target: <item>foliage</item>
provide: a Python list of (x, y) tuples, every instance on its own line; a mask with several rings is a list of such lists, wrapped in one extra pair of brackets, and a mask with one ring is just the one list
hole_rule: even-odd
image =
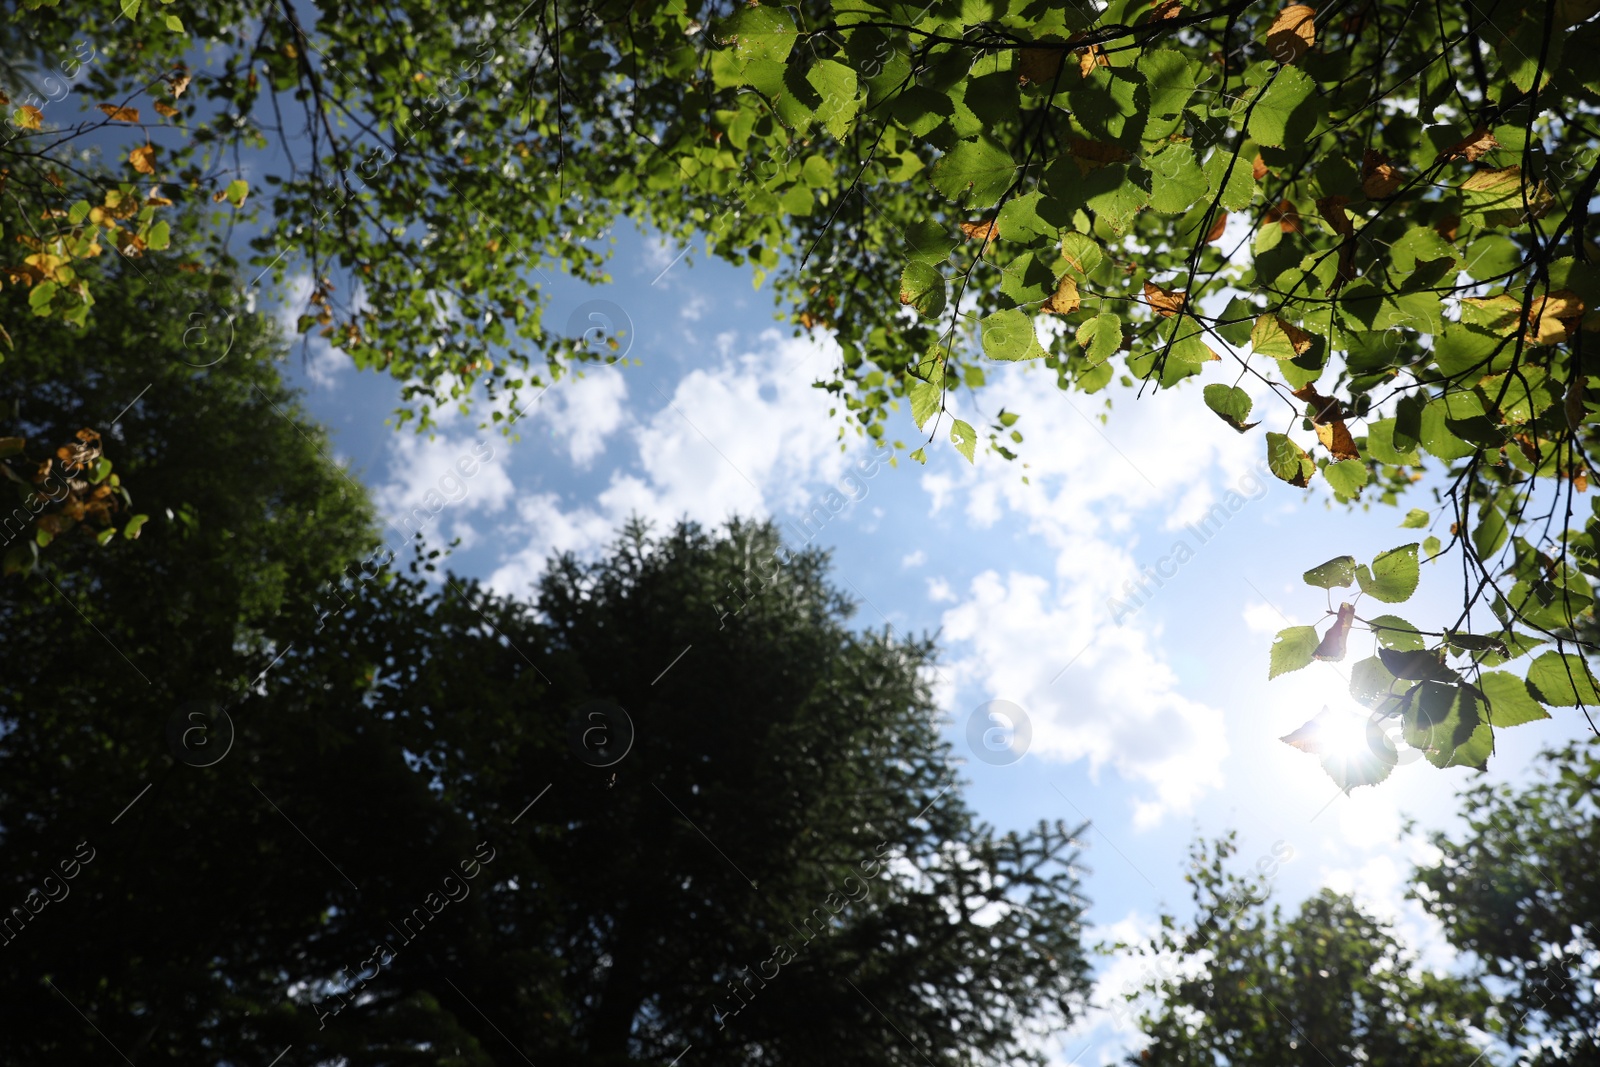
[[(444, 399), (509, 391), (513, 409), (573, 360), (608, 358), (543, 325), (541, 279), (558, 268), (592, 281), (604, 276), (603, 236), (624, 216), (757, 270), (801, 330), (831, 334), (843, 350), (829, 389), (848, 428), (880, 439), (902, 399), (931, 446), (941, 434), (970, 461), (981, 441), (1005, 459), (1020, 455), (1015, 412), (982, 427), (943, 416), (950, 389), (983, 389), (989, 361), (1035, 361), (1065, 389), (1096, 393), (1118, 377), (1164, 390), (1210, 374), (1203, 401), (1239, 433), (1260, 430), (1272, 471), (1295, 487), (1324, 481), (1336, 500), (1397, 503), (1427, 469), (1438, 474), (1438, 510), (1413, 509), (1406, 526), (1442, 528), (1423, 551), (1459, 561), (1464, 593), (1459, 617), (1420, 633), (1434, 658), (1464, 657), (1377, 707), (1440, 764), (1483, 766), (1501, 714), (1478, 672), (1555, 641), (1527, 671), (1530, 696), (1546, 707), (1591, 703), (1596, 522), (1578, 508), (1600, 441), (1583, 346), (1600, 317), (1590, 210), (1600, 179), (1592, 53), (1600, 41), (1594, 0), (1541, 5), (1515, 0), (1343, 0), (1330, 6), (1016, 0), (740, 5), (709, 3), (494, 4), (446, 24), (432, 3), (334, 6), (304, 26), (291, 5), (234, 0), (185, 19), (186, 37), (102, 6), (68, 0), (8, 27), (17, 54), (53, 64), (88, 37), (107, 58), (85, 67), (79, 87), (117, 129), (124, 108), (167, 106), (175, 138), (131, 137), (116, 169), (47, 181), (80, 128), (24, 129), (7, 147), (17, 218), (76, 211), (131, 179), (158, 183), (174, 197), (262, 213), (253, 262), (278, 274), (305, 268), (314, 281), (300, 325), (402, 380), (419, 423)], [(244, 185), (237, 152), (265, 147), (256, 193)], [(1374, 571), (1362, 594), (1393, 604), (1401, 589)], [(1254, 410), (1237, 384), (1249, 376), (1270, 396)]]
[(1311, 1067), (1333, 1063), (1460, 1065), (1479, 1060), (1466, 1027), (1479, 1025), (1488, 998), (1469, 983), (1421, 970), (1390, 928), (1345, 896), (1323, 889), (1287, 918), (1276, 904), (1268, 908), (1267, 885), (1233, 875), (1224, 864), (1236, 848), (1231, 834), (1210, 846), (1196, 845), (1188, 875), (1198, 916), (1192, 927), (1164, 914), (1158, 935), (1135, 949), (1138, 957), (1166, 966), (1147, 970), (1148, 980), (1128, 998), (1157, 998), (1138, 1020), (1150, 1044), (1127, 1061), (1142, 1067), (1226, 1063), (1233, 1067)]
[[(336, 613), (319, 609), (318, 588), (377, 541), (370, 507), (276, 376), (280, 351), (266, 319), (235, 304), (228, 356), (200, 370), (191, 326), (167, 313), (160, 288), (134, 275), (105, 279), (83, 332), (47, 318), (25, 318), (3, 387), (5, 408), (39, 440), (136, 401), (105, 430), (151, 518), (139, 542), (60, 539), (31, 572), (0, 585), (7, 668), (0, 676), (0, 870), (4, 870), (0, 973), (10, 1013), (0, 1044), (6, 1062), (88, 1061), (112, 1043), (137, 1063), (263, 1062), (291, 1044), (296, 1058), (370, 1064), (665, 1061), (691, 1043), (707, 1062), (925, 1063), (1032, 1056), (1026, 1025), (1058, 1026), (1085, 989), (1073, 836), (1060, 824), (1002, 836), (975, 822), (952, 778), (925, 677), (931, 644), (852, 630), (822, 554), (783, 552), (773, 529), (739, 524), (716, 536), (686, 526), (657, 538), (634, 526), (600, 564), (556, 561), (532, 600), (498, 596), (434, 570), (427, 558), (377, 569)], [(624, 761), (601, 769), (580, 758), (571, 727), (596, 700), (627, 708), (637, 735)], [(731, 582), (761, 589), (731, 621), (719, 607)], [(782, 564), (754, 579), (752, 558)]]
[(1478, 974), (1509, 987), (1496, 1011), (1495, 1030), (1518, 1050), (1521, 1065), (1593, 1064), (1600, 1027), (1600, 1002), (1596, 996), (1596, 954), (1600, 947), (1595, 918), (1600, 912), (1600, 838), (1596, 831), (1596, 782), (1600, 780), (1600, 752), (1592, 740), (1541, 754), (1539, 779), (1519, 788), (1481, 784), (1463, 793), (1468, 831), (1458, 840), (1445, 832), (1429, 835), (1441, 854), (1437, 863), (1418, 870), (1414, 894), (1441, 924), (1454, 947), (1477, 958)]

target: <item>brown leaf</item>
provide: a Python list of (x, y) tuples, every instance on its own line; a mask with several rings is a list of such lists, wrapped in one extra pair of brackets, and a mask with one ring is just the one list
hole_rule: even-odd
[(18, 126), (24, 129), (37, 130), (41, 129), (42, 119), (42, 112), (39, 108), (29, 105), (22, 105), (13, 117)]
[(98, 109), (105, 113), (112, 121), (140, 123), (140, 112), (135, 108), (124, 107), (105, 103), (97, 104)]
[(1564, 401), (1564, 410), (1569, 428), (1576, 432), (1581, 427), (1587, 413), (1585, 398), (1585, 375), (1578, 373), (1573, 373)]
[(1501, 147), (1489, 128), (1480, 126), (1468, 137), (1439, 153), (1436, 160), (1443, 161), (1463, 159), (1469, 162), (1475, 162), (1485, 154)]
[(1294, 4), (1283, 8), (1268, 30), (1266, 42), (1270, 54), (1278, 63), (1286, 65), (1295, 62), (1314, 46), (1316, 42), (1314, 17), (1316, 13), (1315, 8), (1302, 4)]
[(1269, 174), (1268, 168), (1259, 152), (1254, 158), (1252, 165), (1252, 177), (1254, 181), (1259, 182)]
[(1301, 231), (1300, 218), (1294, 204), (1289, 199), (1283, 199), (1277, 206), (1268, 208), (1263, 217), (1263, 224), (1278, 223), (1283, 233), (1292, 233)]
[(191, 82), (191, 76), (186, 74), (177, 74), (168, 80), (167, 84), (174, 99), (181, 97)]
[(1168, 290), (1147, 281), (1144, 285), (1143, 292), (1146, 302), (1164, 316), (1170, 317), (1178, 313), (1183, 306), (1186, 299), (1186, 290)]
[(1082, 139), (1073, 139), (1069, 145), (1069, 151), (1079, 166), (1080, 171), (1086, 174), (1091, 170), (1108, 164), (1120, 162), (1130, 157), (1127, 150), (1118, 145)]
[(1182, 14), (1182, 5), (1180, 0), (1158, 0), (1152, 4), (1152, 8), (1146, 17), (1146, 22), (1154, 22), (1176, 18)]
[(1349, 202), (1349, 198), (1341, 195), (1322, 197), (1315, 202), (1320, 215), (1333, 228), (1334, 232), (1342, 236), (1347, 236), (1355, 232), (1344, 206)]
[(1307, 384), (1291, 394), (1309, 404), (1314, 429), (1319, 441), (1335, 461), (1360, 458), (1345, 422), (1342, 406), (1337, 399), (1326, 397), (1317, 392), (1314, 385)]
[(1041, 306), (1041, 311), (1053, 314), (1069, 314), (1077, 310), (1081, 305), (1081, 297), (1075, 281), (1070, 275), (1065, 275), (1059, 280), (1056, 290)]
[(1229, 213), (1225, 211), (1219, 211), (1205, 239), (1206, 244), (1213, 243), (1220, 239), (1225, 229)]
[(1362, 177), (1362, 191), (1370, 199), (1383, 199), (1389, 197), (1403, 184), (1403, 180), (1395, 167), (1391, 165), (1388, 157), (1371, 149), (1367, 149), (1363, 154)]
[(1456, 239), (1461, 219), (1459, 215), (1451, 214), (1443, 217), (1435, 224), (1434, 229), (1448, 242), (1453, 243)]
[(1061, 48), (1025, 47), (1020, 49), (1018, 67), (1019, 79), (1022, 83), (1034, 85), (1046, 85), (1054, 83), (1062, 67), (1065, 54), (1065, 50)]
[(136, 171), (143, 174), (150, 175), (155, 173), (154, 161), (157, 151), (155, 145), (148, 144), (131, 150), (129, 156), (129, 161)]
[(1314, 653), (1314, 658), (1321, 661), (1338, 662), (1345, 658), (1348, 635), (1354, 618), (1354, 606), (1348, 603), (1342, 603), (1333, 626), (1325, 634)]
[(961, 222), (959, 228), (968, 239), (984, 239), (986, 243), (994, 241), (999, 235), (999, 229), (996, 219), (979, 222)]
[(153, 105), (155, 111), (164, 117), (174, 117), (180, 113), (179, 109), (163, 101), (158, 100)]

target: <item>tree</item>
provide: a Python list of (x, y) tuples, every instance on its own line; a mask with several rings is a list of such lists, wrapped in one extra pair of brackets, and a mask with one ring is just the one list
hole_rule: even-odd
[(0, 587), (7, 650), (0, 691), (0, 977), (9, 1010), (0, 1055), (14, 1062), (103, 1057), (107, 1041), (138, 1063), (210, 1064), (268, 1059), (292, 1044), (299, 1063), (621, 1063), (675, 1056), (691, 1043), (700, 1062), (954, 1063), (1031, 1057), (1027, 1026), (1058, 1026), (1085, 990), (1073, 834), (1060, 825), (996, 836), (966, 808), (928, 696), (932, 644), (855, 630), (819, 551), (786, 552), (772, 527), (739, 523), (717, 536), (684, 526), (657, 538), (634, 525), (602, 562), (556, 561), (532, 599), (495, 596), (416, 555), (409, 566), (376, 553), (371, 507), (278, 379), (271, 323), (237, 304), (229, 356), (197, 370), (180, 321), (134, 276), (105, 280), (80, 336), (53, 318), (20, 319), (4, 402), (33, 439), (99, 426), (134, 499), (151, 514), (138, 540), (61, 537)]
[[(1159, 934), (1135, 950), (1147, 963), (1143, 984), (1126, 991), (1129, 1003), (1153, 995), (1155, 1004), (1138, 1017), (1149, 1045), (1126, 1062), (1150, 1066), (1227, 1064), (1231, 1067), (1310, 1067), (1332, 1063), (1459, 1065), (1479, 1061), (1468, 1027), (1478, 1026), (1489, 998), (1467, 981), (1422, 971), (1386, 924), (1374, 918), (1348, 897), (1324, 889), (1308, 899), (1287, 919), (1276, 904), (1269, 909), (1266, 881), (1252, 882), (1228, 872), (1223, 864), (1236, 849), (1231, 834), (1210, 847), (1195, 846), (1188, 876), (1199, 918), (1192, 927), (1164, 914)], [(1284, 857), (1280, 844), (1263, 861), (1273, 874)]]
[[(992, 362), (1038, 361), (1063, 389), (1101, 392), (1115, 379), (1162, 390), (1210, 374), (1198, 397), (1240, 433), (1261, 429), (1273, 472), (1297, 487), (1321, 477), (1339, 501), (1399, 503), (1422, 472), (1436, 475), (1439, 508), (1412, 508), (1404, 525), (1428, 532), (1360, 572), (1348, 557), (1324, 587), (1359, 590), (1330, 611), (1330, 632), (1291, 627), (1273, 651), (1273, 673), (1339, 657), (1358, 623), (1384, 651), (1359, 663), (1357, 696), (1439, 765), (1484, 766), (1499, 728), (1527, 718), (1526, 706), (1571, 707), (1600, 700), (1591, 667), (1596, 528), (1577, 506), (1598, 448), (1584, 348), (1600, 298), (1590, 211), (1600, 179), (1594, 112), (1600, 87), (1584, 60), (1600, 42), (1593, 0), (1540, 5), (1519, 0), (1186, 6), (1183, 2), (846, 4), (496, 4), (451, 21), (429, 4), (337, 5), (306, 24), (292, 4), (234, 0), (172, 26), (164, 8), (135, 1), (115, 10), (68, 0), (10, 22), (6, 50), (47, 68), (70, 64), (94, 127), (29, 113), (7, 146), (6, 225), (70, 268), (102, 234), (137, 256), (169, 197), (265, 212), (253, 262), (278, 273), (305, 268), (315, 282), (299, 325), (409, 383), (407, 416), (482, 387), (519, 403), (575, 360), (619, 358), (618, 338), (592, 349), (542, 322), (541, 270), (602, 277), (601, 236), (625, 217), (754, 267), (801, 330), (833, 335), (844, 355), (826, 387), (846, 427), (887, 441), (890, 404), (905, 400), (930, 445), (942, 432), (970, 460), (980, 439), (1008, 459), (1023, 441), (1011, 411), (984, 429), (944, 415), (949, 390), (982, 389)], [(1464, 594), (1455, 617), (1428, 626), (1357, 608), (1406, 600), (1419, 558), (1459, 562)], [(85, 300), (53, 259), (13, 271), (39, 315), (77, 316)], [(125, 129), (116, 164), (96, 172), (67, 149)], [(246, 180), (239, 154), (271, 145), (254, 174)], [(1525, 674), (1483, 671), (1538, 651)], [(1246, 376), (1271, 400), (1253, 412)]]
[(1596, 782), (1600, 780), (1600, 752), (1592, 742), (1572, 744), (1541, 754), (1539, 779), (1520, 787), (1480, 784), (1462, 794), (1468, 829), (1459, 841), (1440, 831), (1429, 836), (1442, 855), (1436, 864), (1418, 869), (1413, 895), (1440, 921), (1451, 944), (1477, 961), (1477, 974), (1507, 989), (1496, 1010), (1497, 1031), (1518, 1051), (1521, 1064), (1593, 1064), (1600, 1055), (1600, 1003), (1597, 999), (1595, 955), (1600, 945), (1595, 919), (1600, 913), (1600, 840), (1596, 833)]

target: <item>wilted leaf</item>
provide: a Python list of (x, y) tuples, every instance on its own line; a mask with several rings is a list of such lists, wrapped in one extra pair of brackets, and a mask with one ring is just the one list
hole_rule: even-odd
[(154, 174), (155, 170), (154, 162), (158, 150), (154, 144), (148, 144), (130, 150), (129, 161), (137, 172), (148, 175)]
[(173, 77), (169, 78), (167, 83), (171, 94), (175, 99), (181, 97), (191, 82), (191, 76), (187, 74), (175, 74)]
[(1170, 317), (1178, 313), (1184, 305), (1187, 293), (1183, 290), (1167, 290), (1148, 281), (1144, 283), (1143, 291), (1146, 302), (1165, 317)]
[(1435, 159), (1441, 161), (1464, 159), (1469, 162), (1475, 162), (1485, 154), (1501, 147), (1489, 128), (1480, 126), (1474, 130), (1471, 135), (1452, 146), (1441, 151)]
[(1000, 235), (997, 220), (988, 220), (980, 222), (961, 222), (959, 228), (968, 239), (982, 239), (986, 244), (996, 239)]
[(1282, 233), (1292, 233), (1301, 231), (1300, 217), (1293, 202), (1285, 198), (1277, 205), (1269, 208), (1263, 215), (1263, 225), (1277, 223)]
[(1362, 191), (1370, 199), (1381, 199), (1389, 197), (1403, 184), (1403, 180), (1387, 156), (1368, 148), (1363, 154), (1362, 175)]
[(1322, 197), (1315, 202), (1319, 213), (1335, 232), (1343, 237), (1354, 233), (1353, 226), (1345, 209), (1349, 201), (1348, 197), (1340, 195)]
[(42, 112), (39, 108), (29, 105), (23, 105), (16, 110), (13, 116), (13, 122), (22, 129), (35, 130), (41, 129), (42, 121)]
[(1269, 432), (1266, 436), (1269, 467), (1275, 476), (1296, 487), (1306, 487), (1317, 468), (1307, 453), (1285, 435)]
[(1315, 45), (1315, 9), (1302, 3), (1284, 7), (1267, 31), (1266, 42), (1270, 56), (1280, 64), (1294, 63)]
[(1057, 284), (1057, 289), (1041, 306), (1041, 311), (1053, 314), (1069, 314), (1079, 309), (1081, 305), (1081, 297), (1076, 283), (1070, 275), (1063, 275)]
[(1039, 85), (1047, 85), (1053, 83), (1062, 67), (1066, 49), (1059, 48), (1025, 47), (1020, 49), (1018, 68), (1020, 80), (1026, 84)]
[(164, 117), (172, 117), (181, 113), (179, 109), (163, 101), (154, 101), (153, 107), (156, 112)]
[(1277, 359), (1293, 359), (1305, 353), (1311, 346), (1312, 340), (1310, 336), (1295, 326), (1274, 315), (1264, 314), (1257, 319), (1251, 333), (1251, 343), (1255, 352)]
[(1342, 661), (1346, 655), (1347, 639), (1354, 617), (1354, 606), (1348, 603), (1343, 603), (1338, 610), (1334, 624), (1324, 636), (1314, 653), (1314, 658), (1321, 661), (1335, 662)]
[(1205, 238), (1205, 243), (1210, 244), (1220, 239), (1224, 232), (1228, 218), (1228, 212), (1219, 210)]
[(104, 103), (96, 105), (98, 109), (105, 113), (111, 121), (134, 123), (140, 123), (140, 112), (135, 108), (125, 107)]

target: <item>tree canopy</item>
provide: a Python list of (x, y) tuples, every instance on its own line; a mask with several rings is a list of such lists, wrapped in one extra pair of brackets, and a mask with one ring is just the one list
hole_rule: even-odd
[[(788, 552), (770, 525), (625, 531), (601, 561), (555, 560), (532, 595), (508, 598), (436, 569), (438, 552), (366, 567), (377, 539), (370, 505), (277, 376), (283, 349), (266, 316), (237, 305), (231, 356), (203, 370), (189, 365), (185, 330), (137, 276), (103, 279), (82, 334), (49, 317), (20, 318), (3, 394), (17, 421), (44, 441), (96, 427), (148, 519), (137, 541), (61, 535), (0, 587), (7, 664), (0, 677), (0, 978), (8, 1000), (0, 1053), (8, 1062), (103, 1059), (107, 1040), (138, 1063), (265, 1062), (292, 1044), (296, 1062), (501, 1064), (666, 1062), (692, 1043), (699, 1063), (900, 1064), (1037, 1059), (1031, 1028), (1059, 1027), (1086, 993), (1075, 831), (1059, 823), (1003, 835), (978, 822), (961, 797), (925, 678), (932, 644), (854, 629), (821, 551)], [(776, 562), (735, 618), (713, 609), (753, 557)]]
[[(31, 252), (9, 270), (36, 315), (80, 324), (96, 291), (84, 265), (107, 248), (133, 258), (171, 245), (170, 208), (205, 205), (221, 217), (181, 254), (223, 256), (234, 216), (254, 219), (251, 268), (313, 278), (300, 326), (407, 384), (408, 416), (481, 389), (517, 405), (574, 361), (617, 358), (547, 326), (541, 316), (550, 271), (603, 278), (609, 229), (626, 218), (755, 268), (797, 330), (834, 338), (842, 354), (825, 387), (846, 431), (892, 441), (891, 412), (907, 409), (929, 445), (944, 436), (970, 461), (980, 440), (1004, 459), (1026, 453), (1014, 411), (981, 428), (945, 414), (952, 390), (982, 391), (995, 362), (1035, 362), (1063, 389), (1097, 394), (1115, 381), (1187, 392), (1238, 432), (1256, 435), (1275, 475), (1347, 503), (1413, 503), (1419, 481), (1432, 494), (1403, 519), (1417, 537), (1364, 566), (1345, 556), (1310, 571), (1312, 584), (1343, 591), (1323, 633), (1304, 625), (1278, 635), (1272, 674), (1345, 657), (1350, 630), (1370, 631), (1374, 654), (1353, 665), (1352, 696), (1373, 708), (1375, 735), (1402, 737), (1437, 765), (1485, 766), (1497, 730), (1600, 698), (1591, 666), (1597, 519), (1581, 504), (1594, 468), (1598, 403), (1582, 350), (1600, 307), (1590, 209), (1600, 180), (1594, 0), (1340, 0), (1326, 5), (1158, 0), (755, 4), (660, 2), (489, 4), (451, 22), (431, 3), (343, 4), (316, 10), (241, 0), (181, 14), (144, 0), (110, 7), (66, 0), (26, 10), (3, 31), (39, 88), (15, 92), (1, 225)], [(1449, 619), (1413, 622), (1375, 607), (1408, 600), (1426, 559), (1460, 567), (1461, 605)], [(1394, 764), (1392, 744), (1374, 742), (1371, 765), (1341, 784), (1375, 782)], [(172, 284), (178, 318), (208, 310)]]
[(1293, 853), (1278, 843), (1250, 878), (1234, 875), (1225, 864), (1237, 849), (1230, 834), (1211, 845), (1196, 845), (1186, 879), (1191, 883), (1198, 918), (1190, 925), (1164, 914), (1159, 934), (1135, 948), (1135, 958), (1144, 960), (1143, 980), (1125, 992), (1130, 1002), (1153, 995), (1156, 999), (1137, 1019), (1148, 1046), (1130, 1056), (1127, 1063), (1155, 1067), (1227, 1063), (1231, 1067), (1311, 1067), (1333, 1063), (1456, 1065), (1477, 1062), (1485, 1050), (1474, 1045), (1471, 1028), (1481, 1029), (1490, 997), (1471, 980), (1420, 970), (1414, 956), (1389, 927), (1348, 897), (1323, 888), (1286, 917), (1277, 904), (1268, 906), (1270, 878)]

